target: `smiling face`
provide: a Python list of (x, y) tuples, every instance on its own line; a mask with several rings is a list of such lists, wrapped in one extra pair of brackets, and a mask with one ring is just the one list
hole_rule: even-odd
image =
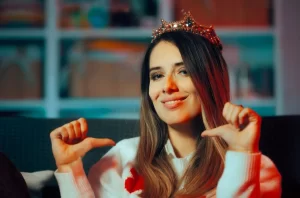
[(180, 53), (178, 49), (174, 44), (164, 41), (160, 41), (154, 48), (150, 56), (149, 69), (150, 82), (149, 87), (149, 95), (152, 101), (154, 107), (159, 117), (168, 125), (184, 123), (188, 122), (201, 113), (201, 105), (198, 93), (185, 67)]

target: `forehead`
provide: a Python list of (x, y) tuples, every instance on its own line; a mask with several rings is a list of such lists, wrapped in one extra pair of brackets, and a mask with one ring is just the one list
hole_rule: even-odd
[(173, 44), (169, 42), (163, 41), (161, 41), (155, 46), (150, 55), (150, 60), (149, 64), (150, 68), (152, 67), (161, 66), (161, 67), (165, 66), (174, 65), (174, 63), (181, 62), (182, 62), (182, 58), (178, 48)]

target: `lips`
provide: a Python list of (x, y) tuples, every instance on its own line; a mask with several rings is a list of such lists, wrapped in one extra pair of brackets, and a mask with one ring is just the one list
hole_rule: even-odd
[(184, 100), (188, 97), (179, 97), (177, 98), (170, 98), (163, 100), (162, 101), (162, 102), (165, 108), (166, 107), (168, 109), (174, 109), (178, 107), (183, 104)]

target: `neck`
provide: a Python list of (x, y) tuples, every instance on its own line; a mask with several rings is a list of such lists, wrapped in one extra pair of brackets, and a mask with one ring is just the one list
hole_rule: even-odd
[(178, 158), (182, 158), (187, 156), (196, 150), (197, 144), (197, 139), (202, 131), (204, 130), (204, 125), (200, 123), (202, 123), (202, 119), (198, 116), (194, 119), (188, 122), (172, 125), (168, 125), (168, 128), (169, 138), (172, 144), (175, 153)]

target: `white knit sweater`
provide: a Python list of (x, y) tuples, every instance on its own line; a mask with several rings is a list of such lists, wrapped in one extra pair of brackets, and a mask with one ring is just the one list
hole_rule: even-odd
[[(129, 182), (131, 185), (136, 176), (132, 171), (132, 165), (136, 156), (139, 138), (124, 139), (118, 143), (90, 169), (88, 178), (84, 172), (83, 167), (74, 167), (71, 173), (60, 173), (56, 171), (55, 174), (60, 190), (61, 198), (73, 198), (77, 197), (84, 198), (137, 198), (141, 190), (130, 191), (127, 186)], [(250, 154), (238, 152), (228, 151), (225, 158), (225, 169), (218, 183), (216, 192), (209, 193), (205, 195), (206, 197), (229, 198), (239, 197), (240, 198), (255, 198), (259, 197), (268, 198), (279, 198), (281, 195), (281, 177), (272, 161), (268, 158), (260, 153)], [(176, 158), (173, 148), (169, 140), (165, 147), (167, 154), (168, 154), (177, 174), (180, 177), (192, 155), (183, 158)]]

